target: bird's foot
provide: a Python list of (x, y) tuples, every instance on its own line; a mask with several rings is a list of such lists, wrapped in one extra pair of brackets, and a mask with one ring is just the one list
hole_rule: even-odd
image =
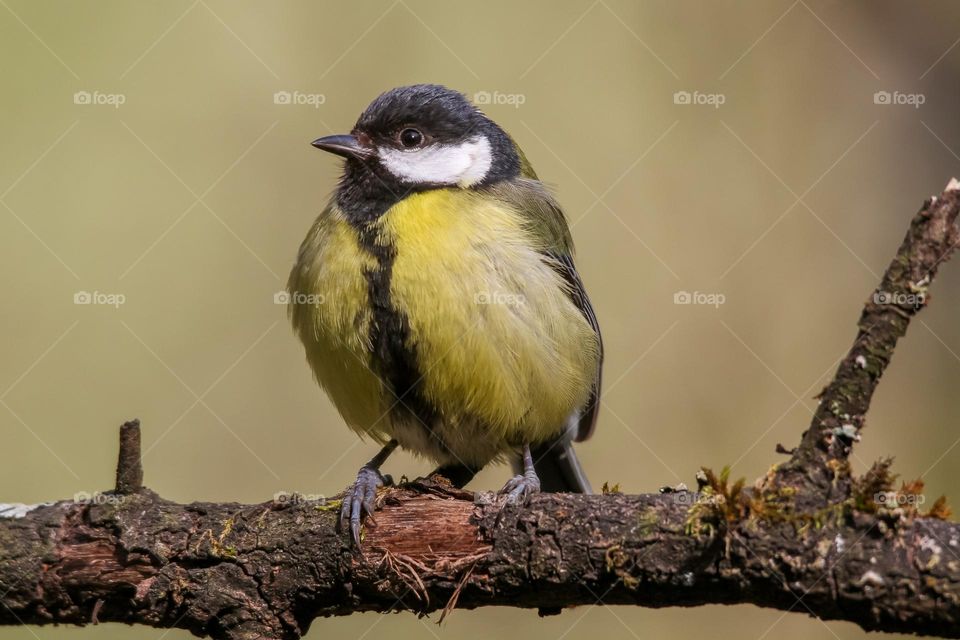
[(503, 496), (505, 504), (524, 504), (533, 495), (541, 492), (541, 485), (538, 476), (530, 469), (521, 475), (517, 475), (510, 479), (500, 491), (498, 495)]
[(361, 522), (365, 519), (372, 525), (376, 525), (373, 515), (376, 507), (376, 497), (377, 491), (380, 487), (393, 485), (393, 481), (389, 475), (385, 476), (376, 468), (366, 465), (358, 472), (356, 482), (344, 493), (338, 524), (339, 531), (343, 531), (349, 522), (352, 543), (355, 549), (360, 549), (360, 534)]

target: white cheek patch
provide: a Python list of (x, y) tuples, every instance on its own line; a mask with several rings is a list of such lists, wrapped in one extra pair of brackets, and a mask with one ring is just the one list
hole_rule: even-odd
[(492, 163), (492, 154), (489, 140), (483, 136), (477, 136), (459, 144), (453, 145), (431, 145), (417, 150), (407, 151), (386, 147), (379, 147), (378, 152), (382, 165), (395, 176), (407, 182), (452, 185), (467, 187), (480, 181), (487, 175)]

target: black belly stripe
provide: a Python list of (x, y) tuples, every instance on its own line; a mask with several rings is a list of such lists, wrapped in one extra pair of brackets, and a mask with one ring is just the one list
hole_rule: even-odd
[(379, 239), (375, 224), (358, 225), (359, 245), (376, 259), (377, 267), (365, 271), (369, 300), (372, 311), (372, 320), (370, 326), (370, 340), (373, 350), (372, 354), (373, 368), (395, 395), (390, 401), (396, 403), (391, 412), (399, 417), (414, 418), (411, 422), (418, 424), (434, 436), (433, 425), (438, 416), (436, 409), (422, 394), (420, 381), (422, 376), (415, 347), (409, 344), (410, 329), (408, 317), (392, 304), (390, 289), (393, 265), (396, 257), (396, 247)]
[(413, 193), (429, 189), (428, 185), (401, 185), (391, 174), (376, 163), (365, 163), (349, 158), (345, 166), (345, 172), (337, 192), (337, 203), (358, 235), (360, 247), (376, 259), (376, 268), (364, 271), (372, 315), (370, 326), (370, 341), (372, 345), (372, 368), (394, 395), (391, 401), (396, 403), (391, 411), (396, 417), (423, 428), (442, 448), (446, 448), (432, 429), (439, 415), (435, 407), (423, 396), (421, 383), (422, 372), (415, 346), (409, 344), (410, 330), (408, 316), (392, 304), (390, 289), (392, 270), (397, 250), (395, 246), (382, 240), (378, 231), (378, 221), (391, 207)]

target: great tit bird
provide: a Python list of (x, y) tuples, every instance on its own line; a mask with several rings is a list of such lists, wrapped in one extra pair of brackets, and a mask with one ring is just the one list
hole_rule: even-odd
[(501, 491), (507, 501), (518, 502), (541, 490), (590, 493), (590, 486), (573, 451), (572, 442), (586, 439), (593, 430), (599, 406), (602, 348), (599, 325), (573, 261), (573, 245), (564, 214), (512, 138), (460, 93), (441, 86), (425, 84), (392, 89), (379, 96), (363, 112), (350, 134), (321, 137), (312, 146), (345, 158), (344, 170), (334, 196), (307, 233), (289, 278), (290, 318), (315, 376), (351, 429), (384, 445), (381, 451), (360, 470), (341, 507), (340, 526), (350, 525), (353, 542), (358, 545), (362, 517), (373, 514), (376, 491), (385, 481), (378, 468), (398, 446), (436, 461), (439, 473), (461, 488), (487, 463), (510, 458), (518, 472)]

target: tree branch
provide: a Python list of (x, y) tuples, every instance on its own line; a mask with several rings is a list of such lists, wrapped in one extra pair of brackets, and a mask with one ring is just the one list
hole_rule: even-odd
[(495, 605), (537, 608), (545, 615), (579, 603), (635, 604), (657, 607), (742, 602), (854, 622), (866, 629), (960, 637), (960, 526), (939, 519), (947, 512), (939, 501), (927, 516), (919, 513), (917, 484), (894, 489), (888, 461), (882, 461), (863, 478), (852, 478), (846, 458), (863, 425), (872, 394), (912, 316), (928, 301), (925, 289), (959, 241), (960, 184), (953, 181), (942, 195), (928, 201), (914, 219), (903, 245), (862, 313), (856, 342), (823, 394), (813, 422), (790, 459), (748, 488), (707, 471), (699, 491), (673, 490), (653, 495), (536, 495), (525, 508), (503, 507), (489, 494), (472, 494), (429, 480), (383, 490), (376, 526), (366, 526), (362, 554), (355, 555), (335, 528), (338, 503), (284, 496), (260, 505), (168, 502), (142, 486), (138, 422), (122, 426), (116, 491), (43, 505), (0, 505), (0, 625), (111, 621), (181, 628), (213, 638), (299, 638), (316, 617), (404, 609), (423, 613)]
[(850, 493), (851, 477), (848, 457), (853, 443), (859, 439), (873, 394), (892, 357), (898, 340), (905, 334), (910, 321), (929, 301), (928, 289), (937, 273), (939, 266), (951, 256), (960, 242), (960, 228), (957, 220), (960, 198), (960, 182), (952, 178), (942, 195), (928, 198), (920, 211), (913, 219), (901, 246), (883, 276), (882, 281), (867, 301), (858, 323), (859, 331), (852, 347), (841, 363), (832, 381), (820, 394), (820, 401), (810, 426), (788, 464), (781, 469), (778, 480), (789, 486), (804, 486), (803, 499), (805, 508), (817, 507), (841, 500)]

